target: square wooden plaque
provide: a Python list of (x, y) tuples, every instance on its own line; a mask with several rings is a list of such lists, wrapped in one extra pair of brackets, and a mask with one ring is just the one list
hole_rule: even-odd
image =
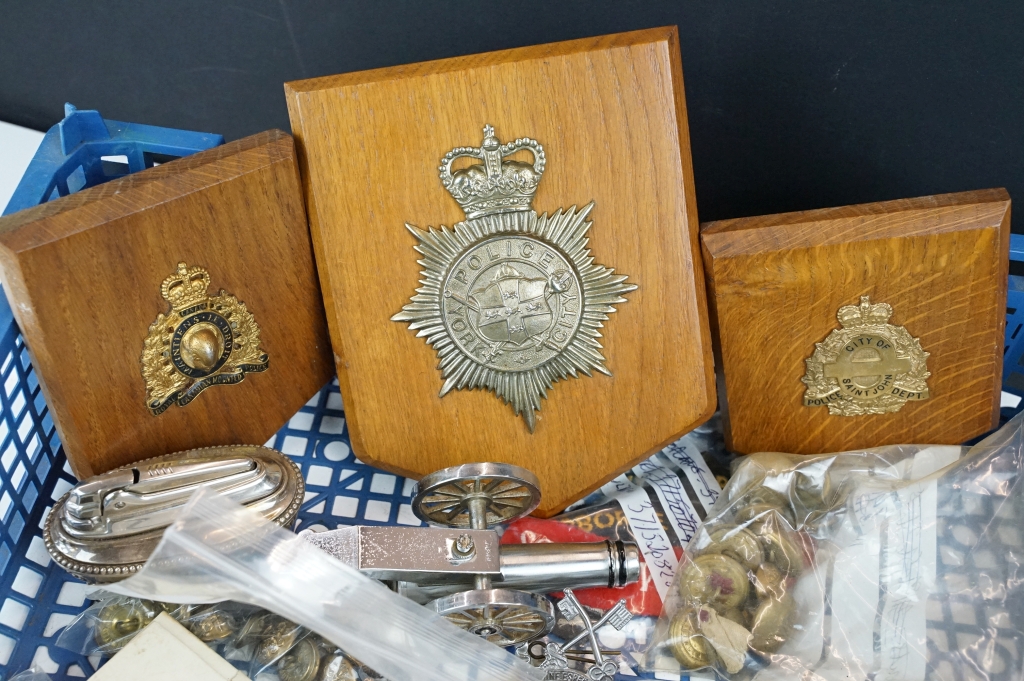
[[(707, 419), (716, 407), (703, 281), (699, 265), (696, 212), (678, 37), (675, 28), (662, 28), (289, 83), (285, 88), (296, 137), (328, 319), (354, 449), (362, 460), (414, 478), (459, 463), (495, 460), (523, 466), (538, 474), (544, 495), (538, 514), (551, 515)], [(442, 399), (438, 353), (404, 323), (392, 321), (419, 285), (422, 270), (407, 223), (422, 227), (460, 224), (467, 216), (439, 180), (439, 163), (453, 147), (479, 147), (488, 123), (502, 143), (530, 137), (543, 145), (547, 164), (532, 204), (538, 215), (594, 202), (589, 248), (595, 261), (627, 276), (637, 287), (600, 328), (602, 351), (611, 374), (558, 381), (541, 402), (534, 433), (503, 401), (485, 390), (451, 390)]]
[[(1010, 199), (1004, 190), (995, 189), (812, 211), (713, 222), (702, 225), (702, 241), (712, 318), (724, 381), (727, 444), (736, 452), (778, 451), (809, 454), (834, 452), (892, 444), (959, 444), (998, 425), (1010, 227)], [(886, 303), (892, 307), (891, 325), (904, 327), (926, 353), (928, 399), (907, 401), (897, 412), (851, 416), (830, 414), (828, 406), (804, 406), (806, 361), (833, 330), (842, 328), (836, 317), (840, 307), (859, 304), (861, 296), (868, 296), (871, 304)], [(854, 361), (879, 361), (879, 356), (863, 356)], [(874, 377), (857, 378), (866, 387)]]
[[(291, 136), (281, 131), (269, 131), (112, 181), (0, 219), (0, 262), (3, 284), (27, 344), (55, 424), (75, 474), (82, 478), (148, 457), (196, 447), (237, 443), (263, 443), (332, 376), (331, 355)], [(267, 370), (248, 374), (237, 384), (210, 386), (184, 407), (173, 404), (158, 416), (150, 413), (140, 359), (151, 325), (162, 312), (177, 324), (161, 286), (181, 262), (205, 268), (210, 278), (209, 296), (223, 290), (244, 304), (260, 329), (259, 347), (270, 357)]]

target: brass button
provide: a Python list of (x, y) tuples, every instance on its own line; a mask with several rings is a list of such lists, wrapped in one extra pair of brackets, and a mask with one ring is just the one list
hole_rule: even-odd
[(775, 452), (761, 452), (749, 456), (744, 463), (746, 465), (755, 465), (759, 466), (764, 470), (766, 475), (772, 477), (777, 476), (790, 470), (795, 464), (788, 455)]
[(686, 568), (679, 583), (683, 599), (708, 604), (720, 604), (728, 608), (739, 607), (748, 597), (750, 583), (743, 565), (723, 554), (702, 554), (693, 559)]
[(791, 632), (795, 610), (795, 603), (791, 596), (787, 595), (780, 599), (770, 598), (762, 601), (754, 615), (750, 643), (752, 649), (765, 653), (774, 653), (784, 644)]
[(124, 646), (132, 636), (147, 625), (158, 615), (161, 610), (160, 606), (152, 601), (132, 599), (114, 601), (102, 607), (97, 615), (94, 636), (96, 643), (106, 651), (111, 652), (118, 650)]
[(221, 610), (212, 609), (195, 615), (191, 625), (192, 633), (205, 642), (218, 641), (231, 635), (237, 630), (237, 623), (231, 615)]
[(763, 563), (756, 571), (754, 575), (754, 586), (758, 597), (762, 599), (769, 598), (781, 598), (786, 592), (786, 575), (778, 566), (773, 563)]
[(668, 639), (666, 645), (673, 655), (686, 670), (694, 670), (710, 666), (715, 659), (714, 654), (704, 636), (700, 634), (694, 619), (696, 615), (692, 609), (683, 609), (676, 613), (669, 625)]
[(307, 638), (294, 645), (277, 663), (277, 670), (280, 681), (316, 681), (321, 659), (320, 651), (315, 642)]
[(737, 522), (745, 525), (748, 530), (758, 533), (765, 527), (779, 527), (783, 525), (793, 528), (797, 527), (795, 517), (787, 502), (782, 505), (767, 503), (759, 501), (758, 502), (738, 507), (736, 513)]
[(257, 645), (255, 652), (255, 659), (261, 665), (265, 666), (278, 659), (294, 646), (301, 630), (300, 626), (281, 618), (277, 619), (264, 629), (264, 637)]
[(803, 550), (794, 537), (790, 532), (776, 528), (765, 528), (765, 532), (759, 536), (765, 548), (766, 560), (776, 566), (783, 572), (794, 576), (800, 573), (804, 566), (803, 560), (804, 556)]
[(326, 657), (324, 661), (317, 681), (358, 681), (358, 675), (355, 669), (349, 660), (340, 652), (336, 652)]
[(748, 569), (756, 569), (764, 560), (764, 553), (755, 534), (746, 529), (728, 525), (715, 530), (710, 534), (711, 544), (704, 550), (708, 552), (720, 553), (735, 560)]
[(239, 644), (244, 645), (255, 642), (264, 635), (272, 622), (280, 618), (270, 613), (263, 612), (250, 616), (242, 626), (239, 631), (237, 637)]

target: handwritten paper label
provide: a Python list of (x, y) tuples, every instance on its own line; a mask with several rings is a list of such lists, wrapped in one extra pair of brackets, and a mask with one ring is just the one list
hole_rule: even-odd
[(688, 443), (684, 437), (662, 450), (658, 456), (664, 457), (675, 467), (682, 471), (694, 489), (706, 513), (709, 512), (721, 493), (721, 488), (708, 466), (703, 456), (692, 443)]
[[(831, 601), (832, 608), (831, 631), (832, 653), (836, 661), (857, 661), (866, 676), (882, 681), (920, 681), (925, 678), (927, 659), (926, 603), (935, 588), (936, 562), (936, 521), (937, 487), (934, 479), (909, 482), (889, 480), (862, 483), (853, 493), (850, 505), (851, 521), (837, 539), (842, 548), (834, 561)], [(956, 459), (958, 452), (951, 448), (929, 448), (919, 453), (906, 467), (913, 475), (927, 475)]]
[(700, 521), (696, 511), (678, 475), (661, 464), (656, 456), (635, 466), (632, 470), (653, 488), (678, 539), (685, 546), (693, 538)]
[(638, 544), (659, 595), (664, 603), (673, 583), (678, 566), (678, 560), (667, 534), (659, 520), (649, 496), (644, 489), (634, 484), (623, 475), (602, 487), (602, 493), (618, 502)]

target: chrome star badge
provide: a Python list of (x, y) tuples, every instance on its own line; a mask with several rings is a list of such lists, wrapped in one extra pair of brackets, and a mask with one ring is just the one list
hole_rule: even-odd
[[(611, 269), (594, 263), (588, 247), (589, 215), (595, 203), (539, 215), (530, 206), (545, 167), (545, 152), (537, 141), (525, 138), (501, 145), (488, 124), (482, 146), (453, 148), (441, 161), (440, 180), (463, 209), (467, 218), (451, 227), (421, 229), (406, 225), (418, 242), (414, 249), (423, 256), (421, 286), (393, 320), (406, 323), (437, 350), (443, 382), (441, 397), (453, 390), (480, 388), (493, 391), (523, 417), (532, 433), (541, 399), (556, 381), (595, 370), (610, 376), (601, 349), (599, 330), (617, 304), (627, 301), (621, 295), (637, 288)], [(451, 163), (460, 156), (484, 161), (453, 173)], [(533, 152), (533, 164), (504, 159), (521, 150)]]

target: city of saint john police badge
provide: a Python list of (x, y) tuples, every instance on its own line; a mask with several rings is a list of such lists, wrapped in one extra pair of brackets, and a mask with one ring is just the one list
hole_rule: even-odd
[(859, 305), (842, 306), (836, 314), (842, 328), (833, 330), (822, 342), (816, 343), (813, 355), (805, 361), (808, 370), (802, 380), (806, 387), (803, 402), (805, 406), (827, 406), (831, 415), (856, 416), (897, 412), (909, 401), (927, 400), (930, 395), (926, 380), (930, 375), (925, 364), (929, 355), (921, 346), (919, 339), (913, 338), (905, 327), (888, 324), (894, 310), (887, 303), (871, 304), (869, 296), (862, 296)]
[[(454, 389), (483, 389), (493, 391), (523, 417), (532, 433), (541, 399), (556, 381), (596, 371), (610, 375), (601, 351), (599, 330), (618, 304), (627, 301), (622, 295), (637, 288), (611, 269), (594, 263), (588, 247), (589, 216), (595, 203), (539, 215), (530, 207), (546, 163), (545, 151), (537, 141), (526, 138), (502, 145), (488, 124), (481, 148), (462, 147), (451, 150), (441, 161), (440, 180), (466, 213), (466, 220), (449, 227), (421, 229), (406, 225), (418, 242), (414, 249), (423, 256), (421, 286), (393, 320), (405, 323), (437, 351), (443, 381), (441, 397)], [(484, 161), (453, 172), (451, 163), (462, 156)], [(524, 149), (532, 153), (533, 164), (504, 158)]]

